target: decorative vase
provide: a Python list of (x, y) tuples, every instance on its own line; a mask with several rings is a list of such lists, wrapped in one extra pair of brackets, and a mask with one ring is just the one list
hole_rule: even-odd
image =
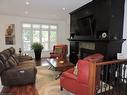
[(40, 60), (41, 59), (41, 55), (42, 49), (36, 49), (35, 51), (34, 49), (35, 56), (35, 60)]

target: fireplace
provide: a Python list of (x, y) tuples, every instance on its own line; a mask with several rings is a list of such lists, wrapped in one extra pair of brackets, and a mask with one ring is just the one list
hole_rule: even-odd
[(82, 59), (87, 56), (92, 54), (95, 53), (95, 43), (93, 42), (79, 42), (79, 54), (78, 54), (80, 59)]
[(80, 57), (80, 59), (84, 59), (83, 58), (92, 54), (97, 53), (95, 52), (97, 51), (88, 49), (82, 48), (81, 47), (79, 51), (80, 55), (79, 53)]
[(69, 39), (70, 43), (70, 57), (69, 55), (70, 62), (74, 63), (75, 65), (80, 57), (80, 59), (82, 59), (87, 56), (94, 53), (100, 53), (104, 55), (104, 60), (110, 60), (114, 59), (112, 60), (116, 59), (117, 52), (118, 53), (122, 52), (121, 51), (122, 44), (125, 40), (126, 39), (114, 40), (115, 39), (111, 40), (104, 40), (98, 39), (92, 40), (94, 39), (87, 40), (83, 39), (85, 40), (75, 39)]

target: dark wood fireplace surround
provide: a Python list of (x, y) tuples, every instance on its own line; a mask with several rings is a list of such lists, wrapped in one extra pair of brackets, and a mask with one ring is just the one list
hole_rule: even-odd
[[(116, 59), (117, 53), (119, 53), (121, 52), (122, 44), (125, 40), (126, 39), (122, 39), (123, 33), (123, 28), (124, 10), (124, 4), (125, 0), (93, 0), (93, 1), (72, 12), (70, 14), (71, 19), (70, 22), (71, 22), (70, 27), (70, 38), (68, 39), (70, 42), (70, 61), (75, 64), (79, 58), (82, 58), (90, 54), (98, 52), (104, 54), (106, 60)], [(79, 19), (86, 17), (89, 17), (87, 16), (92, 16), (92, 24), (93, 34), (90, 36), (80, 35), (80, 37), (77, 31), (78, 18)], [(92, 49), (80, 48), (80, 43), (82, 42), (89, 43), (93, 43), (94, 45), (94, 49)], [(101, 36), (104, 31), (107, 35), (107, 37), (106, 38), (102, 38)]]

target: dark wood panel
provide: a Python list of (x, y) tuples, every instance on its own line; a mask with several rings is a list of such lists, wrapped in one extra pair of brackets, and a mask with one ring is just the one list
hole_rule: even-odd
[[(100, 53), (104, 54), (106, 60), (107, 59), (116, 58), (117, 53), (120, 53), (123, 41), (121, 43), (123, 32), (123, 28), (124, 10), (124, 4), (125, 0), (93, 0), (93, 1), (70, 13), (71, 17), (70, 32), (71, 38), (69, 39), (70, 43), (70, 61), (74, 63), (76, 63), (78, 59), (79, 54), (80, 54), (79, 44), (76, 44), (81, 41), (88, 42), (94, 42), (95, 44), (95, 51)], [(86, 24), (82, 23), (83, 24), (82, 27), (78, 27), (81, 23), (78, 25), (78, 19), (82, 18), (83, 20), (88, 17), (91, 17), (92, 15), (92, 20), (90, 19), (92, 22), (91, 27), (92, 25), (93, 32), (92, 30), (92, 34), (88, 35), (90, 33), (86, 33), (85, 29), (84, 29)], [(102, 38), (102, 35), (104, 32), (107, 33), (107, 37), (106, 38)], [(82, 28), (83, 28), (85, 33), (82, 33)], [(86, 28), (88, 28), (87, 26)], [(80, 33), (82, 34), (79, 34)], [(116, 41), (113, 41), (114, 40)]]

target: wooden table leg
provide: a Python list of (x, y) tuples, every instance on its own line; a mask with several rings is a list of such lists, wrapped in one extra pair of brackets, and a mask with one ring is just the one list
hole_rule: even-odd
[(61, 78), (59, 77), (63, 74), (62, 73), (61, 71), (56, 77), (55, 79), (57, 80), (59, 78)]

